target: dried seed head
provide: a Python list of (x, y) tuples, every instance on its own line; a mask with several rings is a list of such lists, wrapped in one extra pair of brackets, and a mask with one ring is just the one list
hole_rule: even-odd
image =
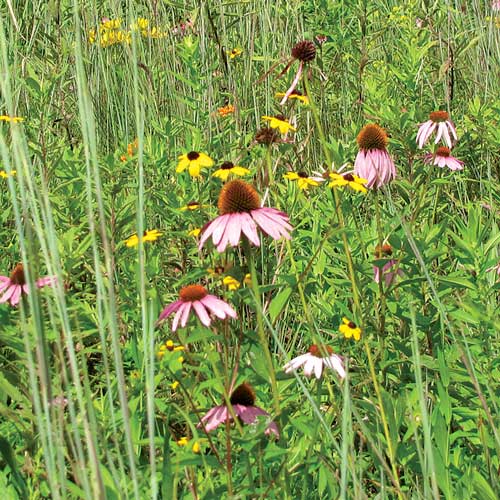
[(237, 404), (245, 406), (254, 406), (255, 400), (255, 392), (251, 386), (251, 385), (245, 382), (239, 386), (235, 389), (231, 395), (230, 401), (233, 406)]
[(444, 122), (448, 120), (449, 118), (449, 114), (445, 111), (440, 110), (442, 111), (437, 111), (431, 112), (429, 116), (430, 120), (436, 123)]
[(291, 53), (294, 58), (299, 60), (303, 62), (308, 62), (312, 61), (315, 57), (316, 53), (316, 48), (313, 42), (308, 40), (303, 40), (295, 45), (292, 49)]
[(25, 276), (23, 266), (21, 263), (18, 263), (12, 272), (10, 278), (11, 283), (15, 285), (22, 285), (26, 284)]
[(360, 149), (365, 150), (371, 150), (376, 149), (381, 150), (385, 150), (388, 143), (388, 138), (386, 133), (383, 128), (376, 124), (368, 124), (360, 131), (357, 137), (357, 141)]
[(208, 295), (207, 290), (203, 286), (199, 285), (189, 285), (182, 288), (179, 293), (180, 300), (184, 302), (194, 302), (202, 299)]
[(332, 348), (328, 346), (324, 346), (320, 347), (315, 344), (311, 345), (308, 351), (311, 354), (316, 357), (322, 358), (326, 354), (331, 355), (333, 352)]
[(248, 212), (260, 208), (260, 199), (258, 194), (254, 188), (249, 184), (240, 180), (232, 180), (224, 185), (219, 195), (218, 204), (219, 213), (222, 215), (233, 213), (239, 213)]
[(436, 153), (435, 151), (436, 156), (445, 157), (449, 157), (451, 153), (451, 152), (449, 148), (444, 146), (441, 146), (437, 148)]

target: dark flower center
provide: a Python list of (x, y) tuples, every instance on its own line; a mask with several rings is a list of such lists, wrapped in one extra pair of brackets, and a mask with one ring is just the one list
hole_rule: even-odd
[(297, 175), (301, 178), (307, 178), (308, 176), (306, 172), (302, 171), (298, 172)]
[(286, 122), (287, 120), (285, 116), (281, 114), (277, 115), (275, 115), (275, 118), (281, 121), (285, 121)]
[(236, 213), (248, 212), (260, 208), (260, 199), (258, 194), (254, 188), (249, 184), (240, 180), (232, 180), (224, 185), (224, 186), (221, 190), (218, 201), (218, 208), (221, 215)]
[(291, 54), (293, 58), (298, 59), (303, 62), (308, 62), (312, 61), (315, 57), (316, 53), (316, 48), (313, 42), (308, 40), (303, 40), (295, 45), (292, 49)]
[(226, 161), (221, 164), (220, 169), (225, 170), (229, 170), (233, 168), (234, 166), (234, 164), (233, 163), (229, 161)]
[(439, 146), (441, 147), (438, 147), (435, 154), (437, 155), (435, 156), (448, 157), (450, 156), (450, 150), (449, 148), (444, 146)]
[(191, 161), (197, 160), (200, 156), (200, 154), (198, 152), (192, 151), (187, 154), (187, 157), (190, 162)]
[(22, 263), (18, 263), (12, 272), (10, 278), (11, 283), (15, 285), (23, 285), (26, 283), (24, 271)]
[(316, 357), (322, 358), (326, 354), (327, 354), (331, 355), (333, 352), (332, 348), (328, 346), (324, 346), (320, 347), (315, 344), (314, 344), (312, 345), (311, 345), (308, 351), (311, 354)]
[(381, 150), (385, 150), (388, 142), (387, 134), (383, 128), (376, 124), (368, 124), (361, 130), (357, 137), (357, 141), (360, 149), (365, 150), (371, 150), (376, 149)]
[(202, 299), (208, 295), (207, 290), (203, 286), (199, 285), (189, 285), (182, 288), (179, 293), (180, 300), (184, 302), (194, 302)]
[(187, 203), (187, 207), (190, 209), (194, 209), (199, 207), (200, 205), (200, 203), (196, 201), (189, 201), (191, 202)]
[(255, 393), (252, 387), (247, 383), (245, 382), (239, 386), (235, 389), (231, 395), (230, 400), (231, 404), (234, 405), (253, 406), (255, 402)]
[(343, 175), (342, 174), (343, 179), (349, 182), (354, 182), (355, 180), (354, 176), (352, 174), (348, 173)]
[(351, 329), (356, 329), (357, 327), (357, 326), (354, 322), (350, 321), (347, 326)]
[(261, 128), (256, 134), (255, 137), (256, 142), (268, 145), (278, 141), (278, 136), (277, 131), (268, 127)]
[(449, 118), (449, 114), (445, 111), (440, 110), (442, 111), (437, 111), (431, 112), (429, 116), (430, 120), (436, 123), (444, 122), (448, 120)]

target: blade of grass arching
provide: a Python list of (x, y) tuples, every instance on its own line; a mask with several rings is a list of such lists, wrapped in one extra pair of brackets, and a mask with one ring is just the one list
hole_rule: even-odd
[[(76, 39), (75, 48), (76, 79), (78, 91), (78, 102), (80, 114), (87, 172), (87, 189), (89, 226), (91, 231), (95, 263), (96, 282), (98, 290), (98, 302), (101, 301), (108, 320), (117, 381), (117, 386), (124, 431), (130, 478), (133, 488), (135, 498), (139, 499), (139, 491), (135, 456), (131, 430), (128, 402), (119, 340), (117, 320), (117, 307), (113, 281), (114, 273), (113, 260), (109, 243), (106, 233), (106, 215), (103, 198), (97, 154), (97, 143), (93, 109), (88, 91), (81, 42), (81, 30), (78, 1), (74, 0), (73, 5)], [(109, 286), (105, 286), (101, 271), (96, 228), (100, 236), (104, 254), (104, 262)], [(94, 218), (94, 206), (93, 199), (94, 193), (96, 198), (99, 221), (98, 227)], [(108, 390), (112, 392), (112, 387), (108, 385)], [(92, 188), (92, 180), (95, 188), (95, 193)]]
[(437, 477), (434, 460), (433, 448), (431, 434), (431, 426), (426, 403), (427, 399), (427, 395), (424, 391), (424, 386), (422, 376), (422, 367), (420, 357), (420, 349), (418, 341), (416, 318), (415, 310), (410, 302), (411, 327), (412, 333), (412, 352), (416, 386), (418, 391), (424, 439), (424, 448), (425, 460), (422, 466), (423, 475), (422, 480), (424, 484), (424, 498), (430, 498), (429, 479), (430, 478), (431, 489), (433, 498), (439, 500), (440, 496), (437, 481)]

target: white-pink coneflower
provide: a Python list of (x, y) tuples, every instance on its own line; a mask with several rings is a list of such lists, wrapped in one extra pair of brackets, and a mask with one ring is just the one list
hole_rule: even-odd
[(368, 124), (358, 133), (357, 140), (360, 149), (355, 160), (354, 169), (354, 173), (360, 178), (367, 179), (366, 188), (379, 188), (387, 184), (396, 177), (396, 169), (393, 161), (386, 149), (388, 142), (388, 138), (384, 129), (376, 124)]
[(391, 258), (392, 254), (392, 247), (388, 243), (375, 248), (375, 259), (382, 259), (386, 258), (388, 259), (381, 267), (374, 265), (373, 268), (375, 282), (379, 283), (382, 275), (388, 288), (394, 281), (397, 276), (403, 277), (404, 275), (403, 271), (399, 267), (399, 260)]
[(449, 147), (442, 146), (438, 147), (434, 154), (430, 153), (425, 156), (426, 163), (430, 164), (435, 165), (441, 168), (447, 167), (451, 170), (462, 170), (464, 162), (452, 156)]
[(345, 378), (346, 374), (342, 358), (341, 356), (334, 354), (332, 349), (328, 346), (324, 346), (321, 348), (316, 345), (312, 345), (309, 349), (307, 353), (300, 355), (293, 359), (284, 366), (285, 373), (289, 373), (296, 370), (302, 366), (304, 367), (304, 374), (309, 378), (314, 372), (315, 378), (320, 379), (323, 373), (323, 368), (326, 367), (336, 371), (341, 379)]
[(189, 285), (180, 289), (179, 299), (168, 305), (161, 313), (157, 322), (163, 322), (170, 314), (176, 313), (172, 323), (172, 331), (176, 331), (179, 325), (182, 327), (186, 326), (190, 313), (193, 310), (203, 325), (210, 326), (211, 322), (210, 314), (214, 315), (218, 318), (222, 320), (227, 317), (236, 318), (237, 314), (233, 308), (224, 301), (212, 295), (208, 294), (207, 290), (201, 285)]
[[(0, 276), (0, 293), (3, 292), (3, 294), (0, 298), (0, 303), (10, 302), (11, 306), (16, 306), (19, 302), (22, 295), (30, 292), (29, 286), (25, 277), (23, 265), (19, 262), (16, 266), (9, 277), (5, 276)], [(36, 288), (41, 288), (45, 286), (52, 286), (56, 280), (56, 276), (46, 276), (35, 281)]]
[(491, 4), (491, 9), (494, 11), (500, 11), (500, 1), (498, 0), (493, 0)]
[[(255, 393), (253, 389), (249, 384), (245, 382), (236, 388), (231, 394), (230, 401), (234, 413), (244, 424), (254, 424), (259, 415), (268, 418), (271, 416), (264, 410), (255, 405)], [(212, 408), (201, 418), (201, 422), (196, 426), (199, 428), (203, 427), (208, 432), (212, 431), (220, 425), (233, 420), (232, 413), (226, 405), (220, 405)], [(279, 437), (279, 431), (276, 423), (271, 421), (268, 425), (265, 434), (273, 433)]]
[(199, 246), (200, 250), (211, 235), (213, 243), (219, 252), (223, 252), (229, 244), (234, 247), (238, 245), (242, 234), (247, 237), (250, 242), (256, 246), (261, 246), (257, 227), (275, 240), (283, 238), (290, 239), (289, 231), (293, 229), (286, 214), (274, 208), (260, 206), (260, 197), (250, 184), (240, 180), (232, 180), (224, 185), (220, 193), (218, 201), (219, 216), (205, 226), (202, 230)]
[(457, 140), (457, 136), (455, 127), (453, 123), (449, 118), (449, 114), (445, 111), (435, 111), (430, 113), (429, 120), (421, 124), (417, 133), (416, 141), (419, 148), (422, 149), (434, 132), (436, 131), (435, 145), (442, 139), (449, 148), (452, 148), (453, 142)]

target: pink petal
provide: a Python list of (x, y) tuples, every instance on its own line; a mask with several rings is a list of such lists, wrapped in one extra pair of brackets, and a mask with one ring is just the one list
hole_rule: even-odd
[(214, 245), (218, 245), (224, 233), (231, 214), (226, 214), (222, 216), (218, 216), (219, 222), (219, 223), (216, 228), (214, 228), (212, 239)]
[(183, 328), (186, 326), (189, 316), (193, 303), (191, 302), (185, 302), (185, 306), (182, 312), (182, 315), (180, 323)]
[(45, 286), (53, 286), (56, 282), (58, 277), (54, 276), (48, 276), (40, 278), (36, 281), (36, 287), (41, 288)]
[(346, 375), (345, 369), (344, 367), (342, 358), (337, 355), (333, 354), (324, 360), (325, 366), (337, 372), (340, 378), (344, 379)]
[(206, 307), (216, 316), (221, 319), (225, 319), (226, 315), (234, 318), (238, 317), (236, 311), (228, 304), (224, 301), (212, 295), (206, 295), (201, 301), (205, 307)]
[(288, 99), (289, 97), (293, 92), (299, 81), (303, 68), (303, 61), (300, 61), (299, 67), (297, 72), (289, 88), (286, 92), (283, 98), (280, 102), (280, 105), (284, 105)]
[(7, 288), (11, 283), (10, 280), (10, 278), (4, 276), (0, 276), (0, 292)]
[(195, 311), (202, 324), (206, 326), (207, 327), (210, 325), (211, 321), (206, 309), (205, 308), (201, 301), (194, 301), (192, 304)]
[(209, 238), (212, 234), (216, 226), (219, 222), (219, 218), (217, 218), (207, 224), (202, 230), (200, 240), (198, 247), (200, 251), (204, 244)]
[(173, 302), (164, 308), (160, 315), (158, 319), (158, 321), (162, 321), (175, 311), (182, 305), (183, 301), (179, 300)]
[(186, 309), (190, 310), (190, 303), (186, 302), (182, 302), (179, 306), (173, 320), (172, 325), (172, 331), (175, 332), (178, 326), (180, 320), (183, 314)]
[(227, 235), (229, 242), (233, 247), (237, 246), (240, 240), (241, 230), (242, 230), (241, 223), (242, 221), (239, 213), (235, 213), (230, 215), (226, 228), (225, 232)]
[(8, 301), (11, 297), (13, 294), (15, 290), (18, 285), (10, 285), (7, 289), (3, 295), (0, 299), (0, 303), (4, 303)]
[(243, 232), (250, 242), (256, 246), (260, 246), (260, 240), (257, 231), (257, 227), (255, 223), (250, 214), (246, 213), (241, 213), (241, 227)]
[(15, 289), (10, 299), (10, 302), (12, 306), (16, 306), (19, 303), (22, 292), (22, 286), (18, 285), (15, 285)]
[(226, 405), (221, 405), (210, 409), (204, 417), (202, 417), (201, 422), (197, 426), (198, 428), (202, 427), (202, 423), (205, 424), (205, 429), (207, 433), (213, 430), (221, 424), (226, 422), (226, 420), (233, 420), (227, 409)]

